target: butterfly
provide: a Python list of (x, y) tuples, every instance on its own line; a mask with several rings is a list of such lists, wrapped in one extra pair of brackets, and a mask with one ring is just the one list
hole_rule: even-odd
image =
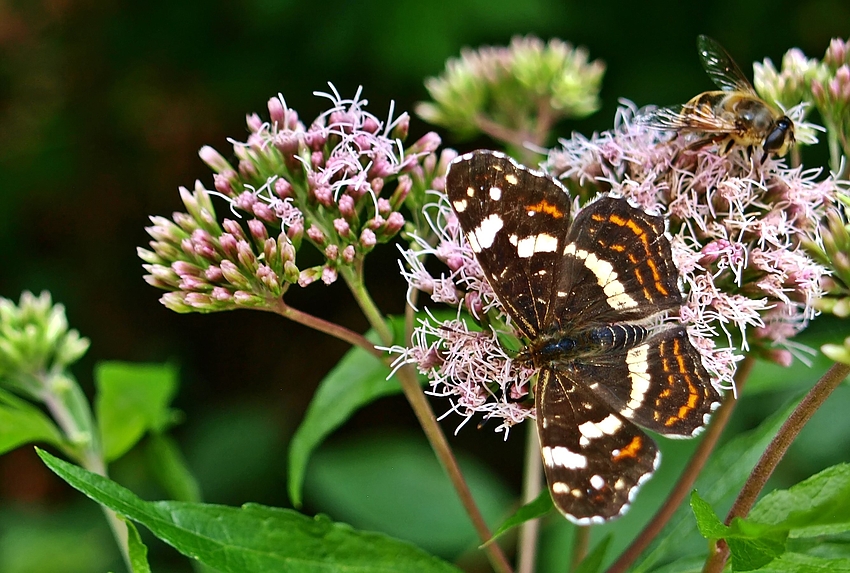
[(527, 344), (514, 359), (539, 369), (534, 394), (541, 455), (552, 501), (559, 511), (576, 524), (602, 523), (624, 513), (641, 485), (661, 462), (657, 445), (640, 427), (670, 437), (690, 438), (701, 431), (721, 399), (683, 325), (649, 328), (646, 321), (659, 313), (678, 310), (684, 302), (663, 218), (634, 207), (626, 199), (604, 196), (584, 206), (571, 221), (571, 197), (560, 182), (541, 172), (530, 170), (500, 152), (481, 150), (457, 157), (448, 168), (446, 191), (464, 234), (498, 300)]

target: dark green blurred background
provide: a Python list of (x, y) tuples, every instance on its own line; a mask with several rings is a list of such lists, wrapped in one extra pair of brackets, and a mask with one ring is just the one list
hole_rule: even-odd
[[(346, 349), (344, 345), (268, 314), (245, 311), (212, 315), (176, 315), (157, 303), (161, 293), (145, 284), (135, 247), (147, 244), (147, 216), (182, 209), (176, 189), (199, 178), (211, 187), (211, 175), (196, 153), (206, 143), (231, 156), (226, 137), (243, 138), (245, 113), (265, 111), (266, 100), (280, 92), (306, 122), (321, 112), (327, 102), (310, 95), (331, 80), (346, 98), (362, 85), (372, 113), (384, 118), (391, 99), (401, 111), (426, 97), (422, 79), (435, 74), (464, 47), (507, 43), (513, 35), (531, 33), (546, 39), (557, 37), (588, 47), (591, 57), (606, 61), (602, 110), (584, 122), (562, 125), (562, 135), (610, 128), (617, 99), (624, 96), (641, 105), (679, 103), (712, 86), (698, 63), (694, 41), (700, 32), (718, 39), (750, 74), (752, 61), (770, 57), (777, 63), (786, 49), (799, 46), (808, 56), (821, 57), (832, 36), (850, 36), (850, 5), (846, 0), (677, 2), (513, 0), (441, 1), (206, 1), (0, 0), (0, 295), (17, 300), (21, 291), (49, 289), (66, 307), (71, 324), (92, 340), (92, 348), (75, 373), (88, 391), (96, 360), (176, 361), (182, 369), (182, 389), (175, 405), (185, 412), (186, 422), (175, 431), (209, 501), (236, 504), (248, 501), (285, 505), (285, 445), (320, 379)], [(47, 539), (68, 550), (68, 563), (57, 571), (105, 570), (116, 556), (95, 507), (54, 479), (27, 447), (0, 458), (0, 563), (19, 571), (49, 571), (48, 565), (13, 565), (21, 547), (36, 548)], [(500, 473), (508, 489), (519, 487), (523, 441), (521, 430), (506, 444), (489, 430), (477, 431), (471, 423), (456, 439), (461, 448)], [(342, 285), (316, 285), (288, 293), (289, 303), (362, 332), (366, 324)], [(397, 275), (396, 250), (387, 246), (369, 261), (371, 287), (385, 312), (402, 312), (405, 287)], [(413, 418), (402, 399), (385, 399), (359, 413), (340, 435), (357, 436), (387, 428), (413, 427)], [(150, 499), (161, 495), (145, 476), (140, 457), (131, 455), (111, 470), (116, 478)], [(429, 128), (414, 118), (410, 142)], [(162, 559), (181, 571), (188, 568), (167, 554)], [(451, 433), (459, 418), (444, 422)], [(446, 145), (470, 146), (445, 138)]]

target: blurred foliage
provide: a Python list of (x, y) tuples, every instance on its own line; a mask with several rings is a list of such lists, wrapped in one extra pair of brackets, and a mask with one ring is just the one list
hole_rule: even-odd
[[(310, 95), (331, 81), (348, 96), (362, 85), (376, 112), (396, 99), (396, 109), (409, 111), (427, 96), (422, 80), (437, 73), (464, 47), (505, 44), (516, 34), (556, 37), (583, 47), (606, 64), (601, 110), (586, 120), (562, 123), (561, 134), (610, 128), (617, 97), (628, 97), (640, 105), (679, 103), (710, 86), (696, 58), (695, 39), (700, 32), (718, 39), (749, 74), (751, 62), (770, 57), (777, 61), (792, 46), (819, 58), (833, 36), (846, 37), (850, 24), (850, 4), (843, 0), (758, 1), (682, 4), (666, 1), (643, 6), (621, 0), (587, 3), (557, 0), (444, 2), (387, 1), (368, 3), (333, 0), (321, 4), (286, 1), (236, 2), (22, 1), (0, 0), (0, 277), (0, 295), (16, 299), (21, 291), (48, 289), (67, 306), (70, 323), (94, 344), (74, 372), (91, 394), (93, 363), (103, 360), (174, 361), (181, 367), (181, 388), (174, 404), (190, 423), (174, 430), (207, 502), (285, 504), (284, 438), (297, 426), (318, 382), (347, 349), (341, 343), (264, 313), (228, 313), (216, 316), (178, 316), (157, 303), (160, 293), (144, 283), (135, 248), (146, 243), (147, 216), (179, 209), (177, 187), (209, 174), (196, 151), (206, 143), (223, 149), (226, 136), (241, 137), (245, 113), (264, 110), (266, 100), (279, 92), (306, 117), (314, 117), (325, 103)], [(55, 479), (27, 447), (0, 458), (0, 570), (8, 573), (105, 570), (120, 563), (100, 513)], [(822, 439), (831, 419), (826, 411), (806, 429), (774, 480), (786, 486), (848, 455), (839, 438)], [(515, 491), (519, 486), (522, 440), (515, 434), (507, 444), (487, 430), (465, 429), (452, 442), (496, 470)], [(796, 371), (770, 370), (754, 372), (750, 387), (786, 387), (786, 393), (765, 391), (752, 401), (744, 397), (734, 422), (739, 430), (753, 426), (806, 385)], [(315, 286), (292, 297), (291, 304), (362, 332), (367, 325), (341, 286)], [(411, 427), (414, 419), (401, 398), (385, 398), (362, 410), (343, 429), (355, 441), (361, 429)], [(373, 294), (388, 313), (403, 311), (404, 281), (394, 275), (396, 252), (387, 248), (370, 261)], [(130, 452), (112, 471), (117, 480), (151, 499), (167, 497), (152, 476), (134, 474), (141, 454)], [(161, 543), (153, 542), (149, 556), (155, 571), (189, 571), (189, 565)], [(848, 392), (839, 392), (831, 405), (840, 413), (850, 407)], [(806, 164), (826, 164), (826, 151), (805, 158)], [(411, 124), (412, 139), (428, 128), (417, 120)], [(331, 509), (316, 497), (306, 511)], [(670, 484), (659, 474), (645, 490)], [(811, 328), (829, 331), (833, 323), (820, 320)], [(23, 560), (34, 554), (45, 561)]]

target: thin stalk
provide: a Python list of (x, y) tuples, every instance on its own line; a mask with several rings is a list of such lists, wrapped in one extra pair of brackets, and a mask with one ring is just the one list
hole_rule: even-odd
[[(694, 483), (717, 443), (723, 430), (728, 423), (737, 401), (732, 392), (729, 392), (721, 405), (714, 414), (702, 440), (698, 446), (687, 466), (662, 506), (633, 542), (607, 571), (607, 573), (623, 573), (641, 554), (661, 531), (693, 488)], [(735, 378), (735, 386), (739, 395), (754, 365), (754, 359), (748, 355), (738, 368)]]
[(365, 350), (379, 359), (383, 358), (383, 353), (375, 348), (374, 344), (360, 334), (334, 323), (296, 309), (288, 305), (280, 298), (272, 302), (268, 310), (276, 313), (295, 322), (324, 333)]
[[(492, 535), (476, 504), (467, 484), (464, 479), (453, 453), (419, 384), (417, 375), (412, 365), (406, 365), (397, 371), (396, 375), (400, 382), (403, 391), (427, 437), (431, 446), (448, 475), (481, 540), (486, 541), (490, 540)], [(484, 548), (492, 567), (499, 573), (508, 573), (512, 570), (502, 550), (496, 542), (487, 544)]]
[(576, 526), (574, 531), (573, 548), (569, 572), (575, 572), (581, 563), (587, 555), (590, 541), (590, 526)]
[[(543, 477), (539, 441), (535, 425), (527, 429), (526, 450), (524, 465), (522, 500), (522, 505), (529, 503), (540, 495)], [(540, 523), (539, 519), (525, 521), (520, 528), (517, 550), (518, 556), (517, 573), (531, 573), (535, 570)]]
[[(787, 419), (769, 444), (744, 485), (728, 514), (725, 521), (728, 526), (735, 517), (746, 517), (753, 506), (766, 483), (794, 440), (812, 416), (838, 386), (850, 373), (850, 365), (836, 362), (812, 388)], [(729, 554), (728, 546), (724, 543), (715, 545), (702, 571), (709, 573), (722, 571)]]
[[(42, 377), (44, 390), (40, 397), (68, 439), (73, 444), (79, 444), (82, 439), (86, 440), (82, 444), (82, 451), (78, 450), (77, 461), (86, 469), (101, 476), (108, 477), (105, 463), (90, 408), (81, 389), (76, 382), (63, 373), (56, 375)], [(128, 571), (133, 571), (129, 556), (127, 525), (113, 510), (101, 505), (101, 509), (112, 531), (122, 557)]]

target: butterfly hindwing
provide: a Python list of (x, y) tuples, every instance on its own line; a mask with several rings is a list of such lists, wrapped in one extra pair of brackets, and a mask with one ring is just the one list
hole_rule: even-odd
[(636, 426), (613, 412), (582, 385), (564, 373), (543, 369), (539, 375), (536, 393), (538, 402), (537, 422), (544, 468), (554, 503), (559, 511), (578, 524), (600, 523), (622, 514), (628, 506), (640, 484), (652, 474), (660, 459), (656, 444)]
[(700, 352), (690, 343), (685, 327), (677, 326), (657, 332), (641, 344), (617, 353), (604, 354), (576, 365), (577, 375), (590, 382), (589, 386), (596, 396), (615, 412), (644, 428), (669, 437), (693, 437), (703, 429), (710, 415), (720, 405), (720, 395), (711, 383), (710, 376), (702, 364)]

